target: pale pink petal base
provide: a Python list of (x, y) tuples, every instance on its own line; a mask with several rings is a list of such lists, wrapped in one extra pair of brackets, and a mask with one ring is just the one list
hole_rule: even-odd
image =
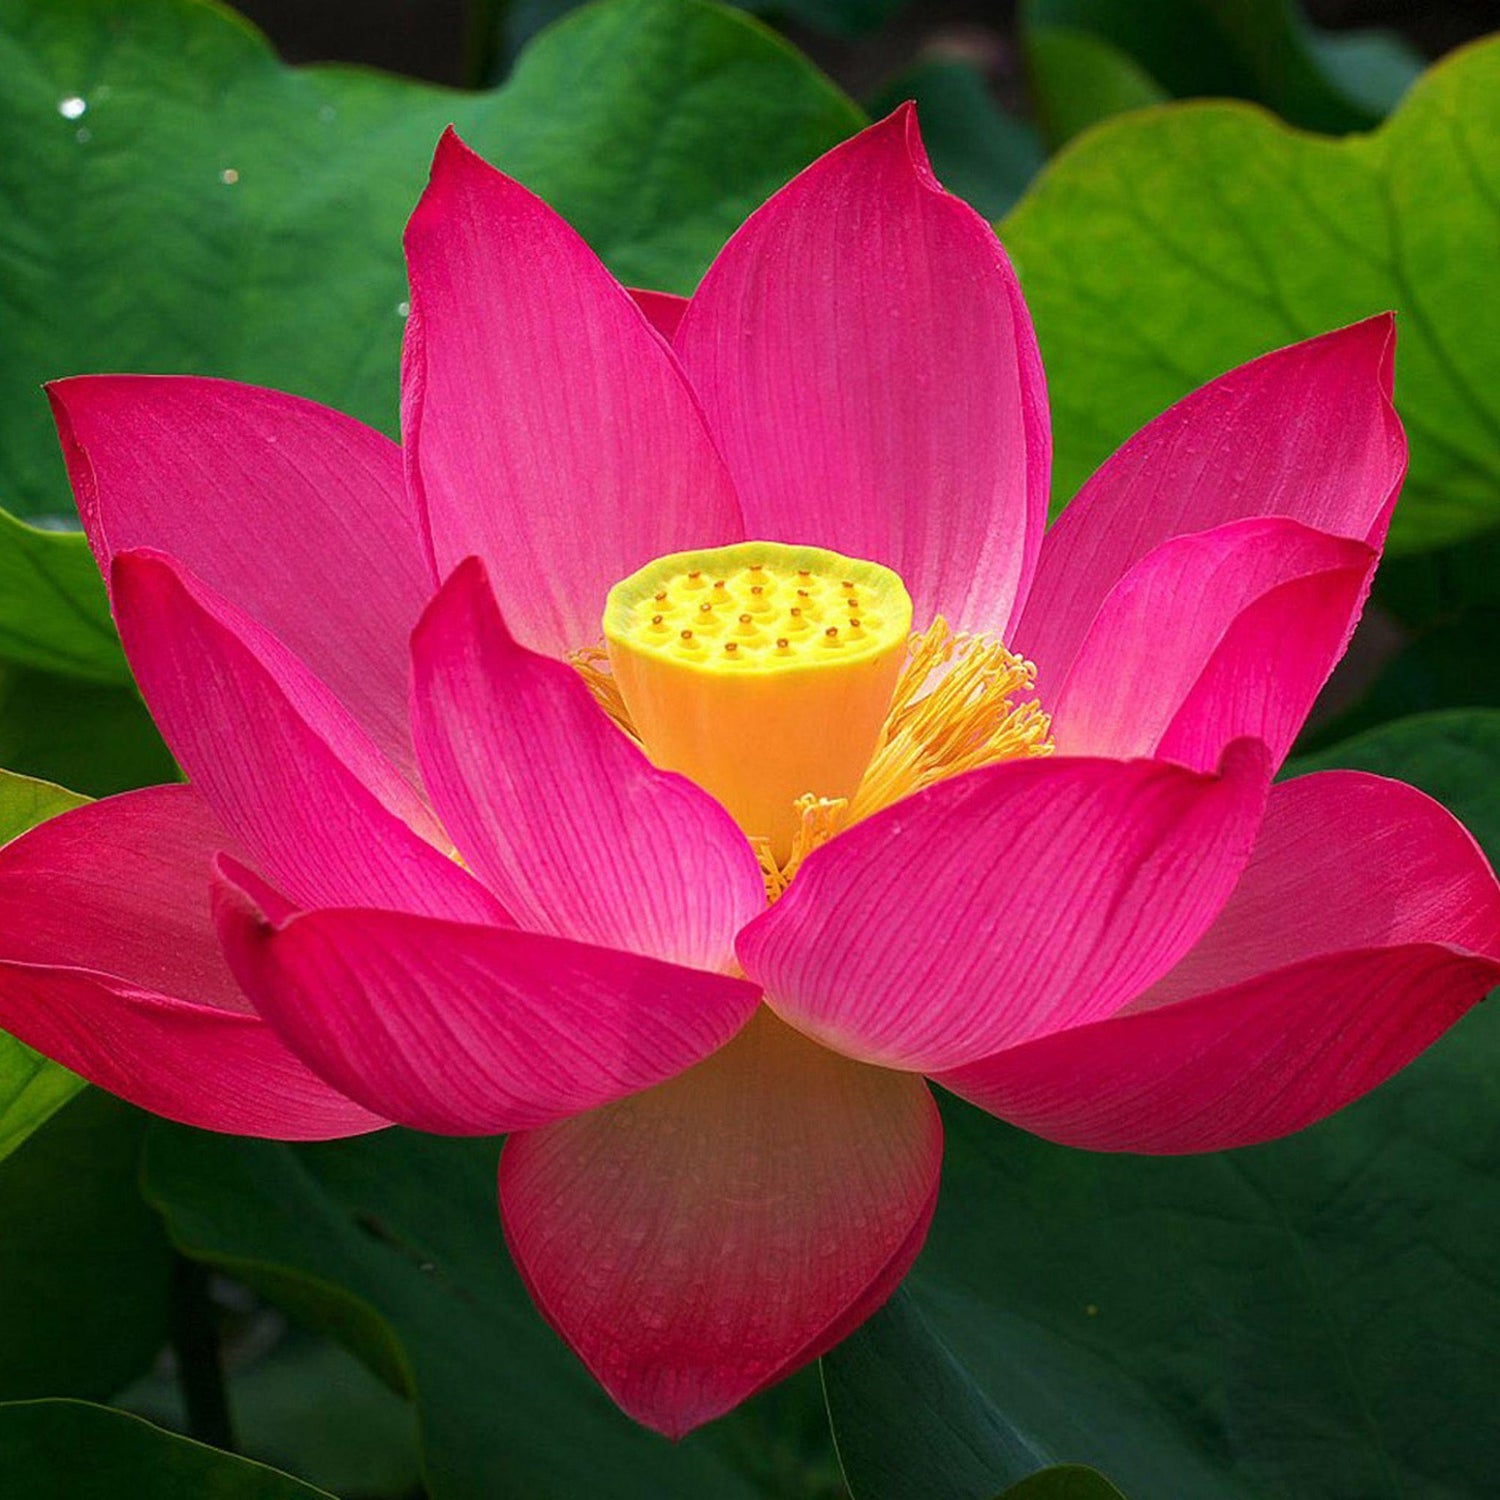
[(941, 1121), (921, 1079), (862, 1066), (809, 1043), (763, 1010), (733, 1043), (669, 1085), (507, 1142), (500, 1166), (501, 1205), (511, 1251), (541, 1311), (620, 1405), (637, 1420), (675, 1437), (711, 1419), (828, 1349), (893, 1291), (920, 1249), (935, 1202), (941, 1158)]
[(348, 1095), (398, 1123), (441, 1134), (488, 1134), (533, 1127), (672, 1078), (731, 1039), (756, 1007), (759, 992), (741, 979), (668, 965), (651, 959), (513, 929), (448, 922), (389, 912), (328, 909), (297, 914), (243, 871), (225, 862), (215, 894), (219, 932), (231, 967), (260, 1012), (311, 1068)]
[(225, 966), (209, 918), (209, 864), (231, 841), (196, 793), (184, 785), (137, 791), (82, 807), (49, 821), (0, 851), (0, 1027), (97, 1084), (157, 1114), (201, 1128), (287, 1140), (331, 1138), (370, 1131), (386, 1123), (330, 1088), (305, 1067), (250, 1008)]
[(867, 819), (811, 855), (782, 900), (740, 934), (740, 962), (784, 1019), (842, 1053), (889, 1066), (932, 1073), (984, 1057), (1003, 1047), (1106, 1016), (1162, 976), (1200, 936), (1225, 902), (1250, 853), (1266, 795), (1268, 767), (1263, 746), (1244, 740), (1232, 745), (1219, 775), (1202, 775), (1162, 763), (1059, 758), (1006, 763), (945, 781)]
[(414, 637), (414, 733), (428, 791), (470, 869), (496, 893), (518, 923), (535, 931), (648, 955), (694, 968), (725, 970), (732, 964), (734, 933), (766, 905), (763, 876), (747, 840), (721, 806), (686, 778), (656, 769), (603, 713), (573, 667), (521, 648), (506, 629), (480, 561), (472, 558), (457, 568), (425, 615)]

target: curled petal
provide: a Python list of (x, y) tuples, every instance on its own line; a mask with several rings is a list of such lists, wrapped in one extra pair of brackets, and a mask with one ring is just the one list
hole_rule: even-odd
[(384, 750), (403, 767), (412, 758), (406, 720), (409, 634), (435, 584), (418, 520), (406, 492), (400, 449), (384, 436), (333, 410), (279, 392), (206, 378), (105, 375), (62, 380), (48, 387), (80, 512), (106, 581), (116, 553), (139, 548), (164, 551), (274, 635), (332, 690)]
[(1269, 769), (1265, 748), (1248, 739), (1230, 746), (1218, 775), (1199, 774), (1161, 762), (1059, 759), (1008, 762), (945, 781), (866, 819), (809, 856), (785, 897), (743, 931), (737, 945), (742, 965), (783, 1019), (840, 1052), (886, 1066), (930, 1072), (950, 1069), (1008, 1046), (1106, 1016), (1152, 984), (1190, 948), (1221, 909), (1248, 859), (1265, 799)]
[(661, 553), (738, 541), (743, 533), (733, 487), (682, 372), (662, 338), (575, 231), (538, 198), (473, 154), (450, 130), (439, 145), (429, 184), (405, 235), (412, 296), (403, 368), (403, 423), (411, 484), (426, 517), (440, 577), (471, 553), (487, 561), (510, 628), (527, 647), (558, 656), (597, 639), (608, 588)]
[(480, 561), (471, 559), (457, 569), (428, 611), (414, 637), (414, 720), (418, 750), (429, 792), (468, 865), (525, 927), (711, 970), (729, 967), (736, 931), (766, 905), (763, 878), (747, 840), (720, 805), (684, 777), (655, 769), (598, 707), (573, 668), (522, 648), (507, 631)]
[(344, 903), (426, 911), (481, 920), (506, 920), (503, 908), (434, 844), (445, 837), (417, 794), (322, 683), (265, 631), (160, 554), (129, 551), (114, 562), (115, 607), (125, 647), (143, 694), (175, 757), (216, 815), (271, 878), (307, 904)]
[(400, 1124), (444, 1134), (487, 1134), (535, 1126), (616, 1099), (676, 1075), (730, 1039), (758, 1004), (758, 990), (741, 980), (514, 929), (473, 925), (390, 912), (329, 909), (297, 913), (242, 870), (226, 861), (214, 894), (219, 932), (231, 967), (260, 1012), (309, 1066), (345, 1093)]
[(962, 201), (944, 192), (932, 172), (909, 104), (818, 160), (751, 216), (709, 268), (674, 338), (739, 488), (748, 534), (760, 539), (823, 545), (893, 567), (904, 577), (920, 622), (942, 612), (957, 629), (1004, 630), (1030, 582), (1045, 522), (1051, 451), (1043, 374), (1030, 318), (1008, 259), (987, 223)]
[(47, 822), (0, 850), (0, 1026), (97, 1084), (153, 1112), (202, 1128), (282, 1139), (320, 1139), (365, 1132), (385, 1124), (311, 1074), (252, 1011), (224, 964), (209, 917), (209, 861), (232, 840), (191, 787), (149, 788), (87, 805)]
[(1277, 762), (1284, 756), (1354, 628), (1377, 557), (1369, 546), (1279, 518), (1258, 518), (1168, 540), (1135, 565), (1106, 598), (1078, 652), (1066, 682), (1052, 702), (1054, 742), (1068, 755), (1161, 756), (1202, 770), (1213, 766), (1230, 740), (1249, 735), (1267, 744)]
[(1500, 980), (1500, 887), (1473, 840), (1445, 809), (1406, 785), (1354, 772), (1330, 772), (1294, 780), (1274, 788), (1257, 848), (1236, 892), (1194, 951), (1156, 986), (1112, 1018), (1036, 1041), (940, 1077), (944, 1085), (1013, 1122), (1057, 1141), (1090, 1149), (1174, 1152), (1217, 1150), (1266, 1140), (1306, 1126), (1368, 1091), (1411, 1060)]
[(851, 1063), (798, 1036), (762, 1010), (733, 1043), (675, 1081), (603, 1109), (509, 1139), (501, 1157), (500, 1196), (508, 1243), (538, 1307), (616, 1401), (635, 1419), (675, 1437), (720, 1414), (830, 1348), (893, 1292), (922, 1245), (935, 1202), (941, 1158), (941, 1121), (923, 1080)]
[(1392, 402), (1394, 319), (1385, 315), (1278, 350), (1238, 367), (1187, 396), (1137, 433), (1095, 473), (1047, 533), (1032, 589), (1012, 645), (1037, 664), (1044, 693), (1063, 682), (1106, 596), (1135, 564), (1170, 538), (1257, 516), (1284, 516), (1317, 530), (1380, 548), (1406, 467), (1406, 441)]

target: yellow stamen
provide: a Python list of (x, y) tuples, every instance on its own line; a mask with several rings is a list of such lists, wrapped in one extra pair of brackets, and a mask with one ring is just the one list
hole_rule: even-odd
[[(685, 773), (714, 795), (751, 836), (767, 839), (777, 858), (790, 859), (803, 819), (796, 802), (804, 792), (831, 799), (853, 797), (873, 753), (901, 671), (912, 608), (901, 580), (888, 569), (819, 549), (752, 541), (725, 548), (662, 557), (615, 586), (608, 598), (603, 627), (614, 687), (641, 743), (656, 765)], [(834, 622), (847, 620), (847, 593), (858, 585), (861, 602), (858, 630)], [(673, 624), (691, 619), (695, 630), (709, 636), (713, 649)], [(713, 579), (708, 603), (700, 602), (703, 576)]]
[[(1051, 754), (1050, 721), (1034, 695), (1035, 668), (991, 636), (954, 633), (942, 618), (909, 638), (893, 689), (884, 687), (878, 706), (883, 714), (860, 772), (838, 784), (814, 766), (796, 793), (784, 793), (790, 771), (784, 760), (773, 764), (779, 778), (770, 788), (752, 785), (769, 767), (754, 753), (766, 725), (807, 752), (848, 713), (869, 708), (844, 675), (849, 664), (863, 661), (871, 639), (885, 665), (890, 604), (857, 569), (874, 568), (828, 554), (754, 544), (755, 579), (775, 605), (742, 652), (697, 652), (687, 658), (695, 677), (670, 679), (666, 697), (710, 738), (718, 740), (717, 769), (729, 768), (753, 794), (763, 833), (694, 769), (678, 765), (726, 803), (751, 835), (772, 902), (785, 891), (808, 854), (848, 826), (942, 779), (997, 762)], [(595, 647), (575, 655), (575, 664), (605, 711), (661, 764), (622, 681), (620, 662), (645, 654), (634, 639), (627, 650), (606, 652)], [(840, 632), (840, 647), (828, 651), (824, 610), (847, 605), (846, 578), (862, 592), (858, 629)], [(679, 605), (679, 592), (667, 585), (668, 604), (647, 593), (642, 606), (646, 642), (665, 641), (665, 655), (679, 644), (674, 631), (651, 628), (651, 615)], [(774, 679), (783, 662), (803, 670), (793, 698), (780, 699)], [(732, 588), (737, 574), (715, 554), (689, 554), (694, 566), (707, 565)], [(787, 600), (800, 594), (811, 623), (794, 632)], [(717, 675), (719, 696), (696, 710), (685, 700), (716, 685), (703, 680)], [(760, 682), (760, 687), (739, 697), (728, 691), (727, 683)], [(777, 562), (783, 552), (800, 557), (793, 575)], [(833, 559), (828, 569), (804, 568), (815, 555)], [(780, 819), (772, 817), (771, 797), (780, 798)], [(748, 660), (760, 664), (760, 671), (744, 672)], [(751, 722), (761, 712), (769, 712), (767, 723)]]

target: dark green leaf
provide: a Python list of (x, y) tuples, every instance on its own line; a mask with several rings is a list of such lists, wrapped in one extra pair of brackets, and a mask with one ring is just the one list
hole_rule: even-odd
[[(982, 1411), (1055, 1459), (1094, 1464), (1129, 1494), (1215, 1500), (1427, 1500), (1483, 1500), (1493, 1493), (1495, 1348), (1500, 1341), (1500, 1279), (1493, 1248), (1500, 1235), (1500, 1069), (1500, 1011), (1486, 1003), (1407, 1070), (1349, 1109), (1298, 1136), (1249, 1150), (1183, 1159), (1090, 1155), (1039, 1142), (965, 1105), (945, 1100), (947, 1143), (943, 1192), (932, 1236), (906, 1288), (913, 1308), (874, 1320), (826, 1359), (836, 1433), (858, 1500), (887, 1500), (912, 1492), (878, 1482), (883, 1473), (945, 1475), (954, 1431), (1000, 1476), (1008, 1459), (971, 1415)], [(1500, 855), (1500, 712), (1425, 716), (1384, 727), (1293, 767), (1355, 766), (1413, 781), (1454, 808), (1495, 855)], [(979, 1492), (967, 1481), (924, 1488), (928, 1500), (968, 1500)], [(880, 1425), (862, 1420), (864, 1408), (912, 1415)], [(941, 1403), (926, 1395), (943, 1365)]]
[(1237, 105), (1183, 106), (1120, 117), (1079, 140), (1047, 170), (1002, 228), (1035, 315), (1052, 398), (1059, 502), (1144, 421), (1203, 381), (1265, 350), (1392, 307), (1399, 313), (1397, 400), (1411, 439), (1411, 470), (1391, 534), (1392, 548), (1419, 551), (1500, 526), (1500, 298), (1494, 295), (1495, 248), (1500, 227), (1500, 39), (1458, 53), (1426, 74), (1386, 125), (1371, 136), (1331, 142), (1290, 130), (1258, 111)]
[(1130, 55), (1090, 32), (1063, 26), (1038, 26), (1026, 38), (1027, 60), (1038, 123), (1050, 149), (1055, 150), (1089, 127), (1114, 115), (1158, 103), (1170, 97)]
[[(777, 1452), (802, 1429), (800, 1405), (779, 1408), (777, 1425), (757, 1425), (756, 1407), (675, 1445), (638, 1427), (621, 1415), (535, 1312), (505, 1254), (495, 1198), (496, 1141), (447, 1141), (394, 1130), (353, 1141), (297, 1149), (158, 1126), (147, 1151), (147, 1190), (165, 1214), (176, 1244), (194, 1257), (221, 1265), (300, 1318), (335, 1335), (415, 1401), (423, 1435), (426, 1484), (434, 1500), (488, 1500), (510, 1493), (537, 1500), (553, 1497), (736, 1497), (822, 1495), (824, 1451)], [(798, 1401), (812, 1401), (817, 1434), (816, 1392), (804, 1386)]]
[(178, 779), (178, 772), (133, 685), (112, 686), (0, 666), (0, 763), (22, 773), (70, 785), (91, 796), (102, 796), (135, 787)]
[(955, 58), (933, 58), (919, 62), (889, 82), (871, 104), (871, 113), (880, 117), (907, 99), (916, 101), (925, 146), (942, 184), (991, 219), (1010, 209), (1041, 165), (1043, 154), (1037, 131), (1031, 124), (1002, 110), (992, 96), (982, 71), (971, 63)]
[(166, 1432), (126, 1413), (77, 1401), (45, 1400), (0, 1405), (0, 1475), (4, 1475), (6, 1500), (185, 1500), (330, 1500), (326, 1492), (264, 1466)]
[(1120, 1491), (1095, 1470), (1077, 1464), (1052, 1467), (1028, 1477), (1006, 1491), (1001, 1500), (1125, 1500)]
[[(14, 231), (0, 248), (0, 499), (23, 517), (67, 512), (67, 486), (40, 383), (70, 373), (117, 369), (210, 374), (275, 386), (325, 401), (388, 430), (394, 429), (405, 288), (400, 237), (442, 129), (452, 121), (472, 144), (552, 201), (627, 280), (686, 291), (739, 220), (800, 167), (862, 123), (856, 108), (796, 53), (748, 17), (688, 0), (612, 0), (577, 13), (536, 41), (502, 90), (469, 95), (349, 68), (285, 68), (262, 38), (226, 9), (192, 0), (0, 0), (0, 190)], [(121, 675), (82, 550), (0, 528), (0, 583), (25, 591), (0, 608), (0, 651), (17, 661), (100, 677)]]
[(87, 1090), (0, 1165), (0, 1362), (0, 1400), (45, 1396), (110, 1397), (142, 1372), (166, 1340), (171, 1254), (157, 1216), (142, 1201), (137, 1185), (137, 1168), (146, 1118), (101, 1091)]
[[(1420, 71), (1420, 60), (1392, 34), (1370, 33), (1336, 36), (1322, 34), (1306, 22), (1295, 0), (1125, 0), (1024, 0), (1023, 17), (1029, 54), (1045, 32), (1060, 30), (1087, 37), (1176, 98), (1222, 96), (1260, 103), (1304, 129), (1338, 133), (1369, 128), (1385, 115)], [(1058, 91), (1083, 87), (1085, 75), (1053, 73), (1039, 78), (1044, 101)]]

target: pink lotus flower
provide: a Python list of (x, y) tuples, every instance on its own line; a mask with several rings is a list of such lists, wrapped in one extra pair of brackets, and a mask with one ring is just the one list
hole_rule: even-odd
[[(935, 183), (906, 108), (809, 167), (737, 232), (690, 301), (624, 291), (560, 217), (448, 136), (406, 237), (413, 297), (404, 373), (404, 450), (346, 417), (289, 396), (210, 380), (97, 376), (52, 390), (75, 490), (140, 687), (189, 780), (96, 803), (47, 823), (0, 854), (0, 1024), (98, 1083), (166, 1116), (221, 1131), (310, 1140), (400, 1124), (447, 1134), (506, 1132), (499, 1191), (510, 1248), (541, 1311), (631, 1416), (674, 1435), (711, 1418), (835, 1344), (893, 1291), (921, 1247), (938, 1189), (942, 1131), (925, 1075), (1010, 1122), (1085, 1149), (1211, 1151), (1296, 1131), (1373, 1087), (1436, 1038), (1500, 977), (1500, 887), (1468, 833), (1410, 786), (1344, 771), (1269, 783), (1358, 617), (1405, 467), (1404, 438), (1390, 402), (1393, 324), (1382, 317), (1265, 356), (1194, 393), (1126, 444), (1043, 537), (1051, 446), (1041, 364), (1015, 276), (988, 226)], [(609, 598), (611, 673), (594, 653)], [(923, 644), (902, 672), (909, 617)]]

